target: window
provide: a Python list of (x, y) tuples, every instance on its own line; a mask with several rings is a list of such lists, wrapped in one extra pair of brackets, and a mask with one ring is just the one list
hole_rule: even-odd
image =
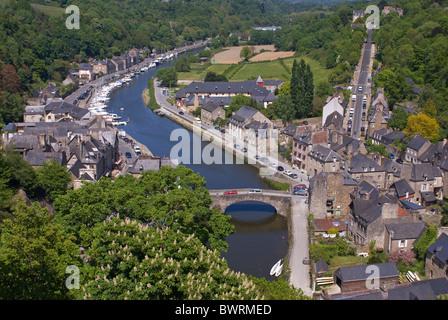
[(407, 246), (407, 240), (400, 240), (399, 243), (399, 245), (397, 245), (401, 248), (403, 248)]

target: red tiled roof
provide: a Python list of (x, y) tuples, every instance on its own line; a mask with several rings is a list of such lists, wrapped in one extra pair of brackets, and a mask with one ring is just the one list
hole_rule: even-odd
[[(331, 219), (314, 219), (314, 221), (315, 231), (320, 232), (325, 232), (332, 228), (335, 228), (339, 231), (347, 231), (347, 227), (344, 220), (333, 218)], [(333, 223), (340, 223), (336, 227)]]

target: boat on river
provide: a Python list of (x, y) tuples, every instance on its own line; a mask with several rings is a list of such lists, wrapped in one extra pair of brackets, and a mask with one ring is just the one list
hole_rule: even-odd
[(271, 276), (275, 276), (277, 277), (281, 274), (283, 266), (283, 259), (281, 259), (271, 268), (270, 273)]

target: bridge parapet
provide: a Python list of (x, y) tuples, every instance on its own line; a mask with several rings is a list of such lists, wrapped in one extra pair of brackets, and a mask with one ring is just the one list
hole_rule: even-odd
[(291, 194), (288, 192), (272, 190), (262, 190), (262, 193), (249, 193), (250, 189), (231, 189), (237, 191), (237, 194), (225, 195), (224, 196), (224, 192), (230, 190), (228, 189), (224, 190), (210, 190), (210, 195), (213, 202), (212, 208), (217, 209), (224, 213), (227, 207), (233, 204), (245, 201), (256, 201), (263, 202), (267, 204), (271, 205), (276, 209), (276, 213), (282, 216), (286, 217), (289, 209), (291, 205)]

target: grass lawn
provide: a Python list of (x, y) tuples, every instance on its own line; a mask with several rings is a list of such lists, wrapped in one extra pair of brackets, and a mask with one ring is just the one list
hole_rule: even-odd
[(45, 14), (49, 16), (58, 17), (56, 18), (61, 18), (65, 16), (65, 8), (58, 7), (56, 6), (46, 5), (36, 4), (32, 3), (31, 6), (36, 10)]
[[(303, 58), (307, 64), (309, 64), (313, 73), (315, 86), (320, 81), (328, 78), (329, 71), (317, 61), (307, 57), (303, 56), (304, 57), (290, 58), (283, 59), (283, 64), (280, 60), (245, 63), (234, 75), (231, 71), (231, 78), (228, 78), (229, 81), (233, 81), (256, 80), (260, 76), (265, 80), (289, 80), (291, 75), (290, 71), (292, 67), (295, 58), (299, 61)], [(187, 73), (178, 73), (178, 80), (184, 80), (201, 81), (205, 76), (207, 72), (212, 71), (218, 74), (225, 74), (225, 71), (233, 66), (234, 69), (237, 65), (217, 64), (206, 63), (202, 64), (196, 63), (198, 64), (191, 64), (191, 71)]]
[(368, 258), (359, 257), (355, 256), (336, 256), (330, 260), (330, 272), (335, 272), (338, 268), (343, 267), (357, 265), (362, 265), (367, 263), (368, 259)]

